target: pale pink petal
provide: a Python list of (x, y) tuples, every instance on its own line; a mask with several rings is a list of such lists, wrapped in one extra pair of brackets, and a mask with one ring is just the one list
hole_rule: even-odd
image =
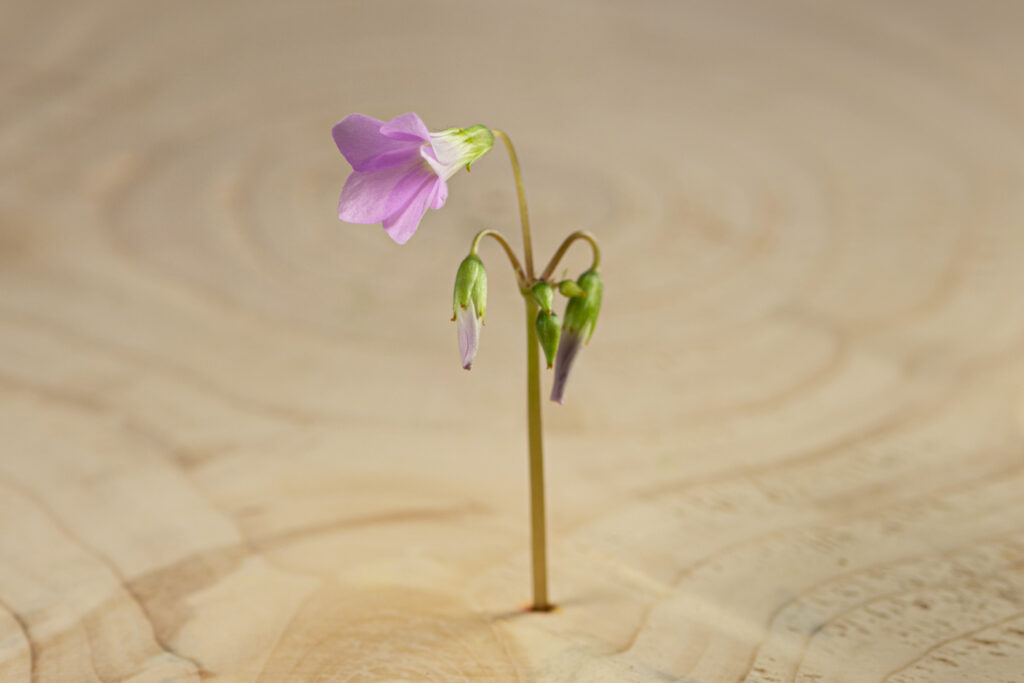
[(419, 151), (420, 156), (426, 161), (438, 176), (445, 180), (449, 179), (459, 170), (464, 166), (460, 163), (454, 164), (448, 164), (442, 163), (432, 146), (422, 146)]
[[(409, 197), (407, 203), (393, 211), (389, 211), (389, 216), (383, 220), (383, 227), (390, 237), (398, 244), (405, 244), (416, 231), (423, 216), (426, 211), (429, 199), (434, 192), (434, 185), (441, 180), (427, 169), (424, 169), (426, 175), (418, 174), (411, 174), (400, 183), (401, 188), (392, 193), (393, 201), (389, 199), (388, 206), (392, 208), (399, 198), (405, 196)], [(413, 185), (418, 179), (420, 183), (417, 187)]]
[(465, 164), (459, 163), (462, 158), (462, 153), (457, 145), (453, 143), (452, 138), (441, 135), (436, 135), (431, 138), (431, 147), (435, 157), (439, 163), (445, 166), (457, 165), (460, 166)]
[(478, 348), (481, 322), (471, 299), (467, 306), (458, 310), (457, 315), (457, 331), (461, 361), (464, 369), (470, 370)]
[(362, 164), (361, 168), (355, 170), (366, 172), (374, 171), (389, 168), (406, 164), (418, 158), (418, 143), (401, 143), (408, 146), (406, 148), (393, 150), (382, 153), (367, 160)]
[(434, 175), (427, 169), (423, 169), (422, 162), (418, 160), (411, 164), (369, 172), (353, 172), (347, 179), (340, 196), (338, 206), (339, 218), (347, 222), (369, 224), (380, 222), (396, 211), (394, 206), (389, 206), (389, 199), (403, 179), (418, 171)]
[(448, 195), (448, 187), (446, 182), (442, 179), (438, 177), (438, 181), (434, 186), (429, 199), (429, 205), (431, 209), (438, 210), (444, 206)]
[(406, 141), (413, 141), (421, 143), (430, 141), (429, 131), (423, 121), (414, 113), (410, 112), (396, 117), (385, 123), (380, 128), (381, 134), (389, 138)]
[(381, 133), (381, 129), (385, 124), (379, 120), (360, 114), (350, 114), (332, 128), (332, 136), (339, 150), (355, 171), (364, 172), (373, 171), (407, 163), (418, 155), (421, 142), (417, 140), (412, 141), (387, 137)]
[(428, 185), (429, 182), (438, 179), (432, 170), (421, 162), (418, 166), (414, 166), (412, 171), (401, 179), (389, 196), (387, 206), (387, 212), (390, 216), (400, 211), (417, 195), (421, 193), (431, 194), (433, 190), (433, 185)]

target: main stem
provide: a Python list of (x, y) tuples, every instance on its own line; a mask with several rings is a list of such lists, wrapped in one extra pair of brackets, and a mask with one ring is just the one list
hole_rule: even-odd
[(540, 391), (540, 380), (539, 347), (535, 323), (538, 307), (531, 295), (525, 299), (527, 336), (527, 394), (529, 449), (530, 495), (532, 551), (533, 599), (532, 610), (537, 611), (549, 611), (551, 607), (548, 601), (547, 592), (546, 527), (544, 483), (542, 417)]
[(538, 308), (529, 290), (535, 279), (530, 228), (525, 195), (518, 159), (512, 142), (503, 131), (493, 130), (494, 135), (503, 141), (509, 156), (516, 185), (522, 229), (527, 287), (523, 292), (526, 312), (527, 346), (527, 407), (529, 454), (533, 593), (532, 611), (549, 611), (552, 607), (548, 600), (547, 581), (545, 497), (544, 489), (542, 415), (541, 409), (539, 347), (535, 325)]

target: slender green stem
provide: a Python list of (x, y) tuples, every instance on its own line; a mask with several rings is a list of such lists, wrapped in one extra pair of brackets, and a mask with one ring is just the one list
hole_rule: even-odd
[(540, 393), (540, 377), (539, 348), (535, 325), (538, 308), (529, 291), (535, 280), (531, 236), (526, 199), (518, 159), (512, 142), (503, 131), (492, 129), (494, 135), (502, 140), (508, 153), (515, 181), (521, 221), (524, 251), (526, 288), (521, 286), (526, 308), (527, 350), (527, 410), (529, 455), (533, 597), (532, 611), (550, 611), (552, 607), (548, 600), (547, 577), (546, 529), (544, 483), (542, 419)]
[(530, 227), (524, 188), (522, 180), (520, 167), (515, 149), (508, 135), (500, 130), (492, 129), (493, 134), (502, 140), (508, 153), (515, 181), (521, 221), (524, 249), (524, 257), (526, 265), (526, 275), (531, 282), (534, 277), (532, 246)]
[(550, 278), (558, 264), (573, 242), (581, 239), (585, 240), (590, 244), (593, 254), (591, 269), (595, 269), (599, 267), (601, 257), (600, 250), (595, 237), (590, 233), (586, 231), (576, 231), (568, 236), (559, 247), (538, 279), (543, 280)]
[(513, 268), (516, 277), (517, 283), (521, 291), (525, 293), (529, 288), (524, 271), (514, 251), (505, 238), (500, 232), (494, 230), (486, 229), (477, 233), (471, 245), (470, 253), (476, 255), (480, 244), (484, 237), (491, 237), (502, 246)]
[(548, 600), (547, 579), (546, 526), (544, 482), (542, 418), (540, 392), (540, 365), (535, 322), (538, 306), (530, 295), (525, 297), (527, 337), (527, 398), (528, 420), (532, 557), (533, 599), (532, 611), (550, 611), (551, 606)]

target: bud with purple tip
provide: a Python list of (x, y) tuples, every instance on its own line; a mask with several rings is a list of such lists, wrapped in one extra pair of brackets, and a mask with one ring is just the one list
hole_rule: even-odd
[(593, 333), (600, 310), (603, 291), (603, 285), (600, 277), (596, 270), (588, 270), (579, 277), (576, 283), (583, 294), (570, 297), (565, 312), (561, 338), (558, 347), (555, 363), (555, 374), (551, 397), (552, 402), (563, 403), (565, 387), (572, 365), (582, 345), (588, 343)]
[(476, 254), (471, 253), (462, 261), (457, 272), (453, 296), (453, 315), (452, 320), (457, 322), (457, 329), (461, 361), (464, 369), (470, 370), (478, 348), (480, 329), (486, 309), (487, 283), (486, 273), (483, 263)]

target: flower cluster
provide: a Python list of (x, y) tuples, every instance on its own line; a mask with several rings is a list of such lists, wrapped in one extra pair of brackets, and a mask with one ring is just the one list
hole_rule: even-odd
[[(343, 186), (338, 205), (339, 218), (348, 222), (366, 224), (381, 223), (390, 238), (402, 245), (414, 235), (428, 207), (436, 210), (444, 206), (448, 193), (447, 181), (462, 168), (466, 168), (493, 149), (495, 133), (483, 125), (430, 132), (417, 114), (407, 113), (385, 122), (360, 114), (350, 114), (331, 128), (335, 143), (353, 170)], [(576, 279), (559, 282), (556, 289), (568, 299), (563, 321), (552, 310), (555, 289), (546, 280), (528, 281), (520, 273), (520, 285), (526, 295), (532, 296), (538, 307), (535, 328), (537, 340), (554, 375), (551, 400), (562, 403), (569, 372), (582, 344), (589, 342), (600, 310), (603, 282), (594, 267)], [(456, 324), (462, 366), (469, 371), (476, 355), (486, 307), (487, 275), (474, 247), (458, 268), (453, 295), (453, 320)], [(513, 157), (518, 182), (518, 168)]]

